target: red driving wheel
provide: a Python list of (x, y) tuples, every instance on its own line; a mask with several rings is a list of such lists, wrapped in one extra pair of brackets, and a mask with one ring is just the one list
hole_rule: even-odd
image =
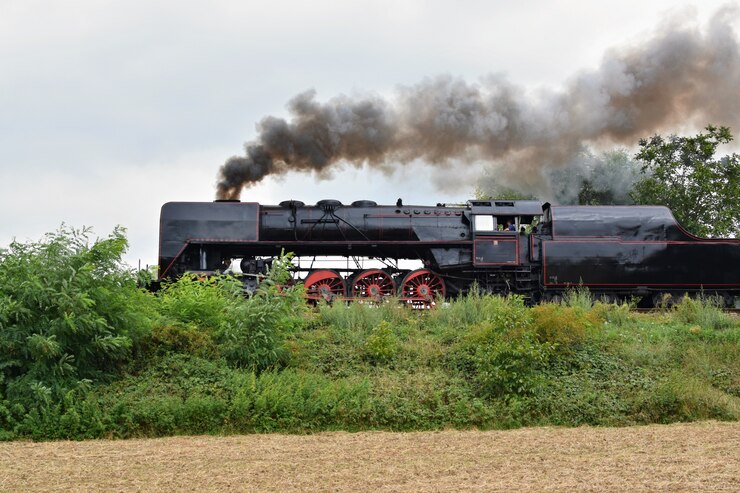
[(391, 276), (385, 271), (378, 269), (373, 269), (360, 272), (353, 281), (351, 290), (353, 298), (379, 300), (385, 297), (394, 295), (396, 289), (395, 284)]
[(318, 270), (310, 273), (304, 282), (306, 290), (306, 298), (313, 300), (320, 300), (331, 301), (336, 298), (340, 298), (344, 296), (346, 292), (346, 285), (344, 280), (339, 273), (333, 270)]
[(444, 281), (439, 275), (428, 269), (420, 269), (411, 272), (405, 276), (401, 286), (400, 297), (405, 301), (415, 307), (431, 306), (437, 298), (444, 298), (446, 290)]

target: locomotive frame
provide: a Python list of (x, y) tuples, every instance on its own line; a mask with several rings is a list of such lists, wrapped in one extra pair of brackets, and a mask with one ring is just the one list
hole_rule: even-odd
[[(685, 231), (665, 206), (555, 206), (537, 201), (509, 200), (472, 200), (463, 205), (406, 206), (400, 201), (394, 206), (363, 200), (347, 205), (335, 200), (323, 200), (312, 206), (291, 199), (274, 206), (242, 201), (170, 202), (162, 206), (160, 221), (159, 281), (175, 278), (188, 271), (206, 274), (226, 271), (235, 259), (240, 263), (247, 292), (253, 290), (271, 262), (283, 251), (293, 252), (300, 261), (294, 268), (295, 280), (304, 282), (310, 299), (377, 299), (394, 295), (413, 305), (428, 305), (435, 300), (467, 292), (474, 283), (484, 292), (520, 294), (532, 303), (558, 297), (575, 286), (586, 286), (597, 296), (613, 300), (640, 297), (645, 305), (655, 304), (666, 292), (674, 296), (684, 293), (703, 293), (723, 297), (728, 304), (740, 295), (740, 239), (701, 239)], [(308, 259), (326, 256), (347, 259), (347, 267), (323, 268), (303, 267)], [(377, 259), (385, 265), (368, 269), (349, 266), (349, 259)], [(422, 267), (414, 270), (402, 267), (398, 259), (421, 261)], [(514, 230), (500, 230), (505, 223)]]

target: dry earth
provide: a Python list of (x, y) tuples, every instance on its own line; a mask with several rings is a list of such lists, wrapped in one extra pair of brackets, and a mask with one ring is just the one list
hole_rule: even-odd
[(0, 490), (12, 492), (29, 491), (475, 491), (729, 491), (740, 492), (740, 423), (702, 423), (624, 428), (535, 428), (507, 431), (451, 431), (420, 433), (325, 433), (308, 436), (282, 435), (277, 434), (221, 437), (183, 437), (138, 440), (32, 443), (28, 442), (0, 443)]

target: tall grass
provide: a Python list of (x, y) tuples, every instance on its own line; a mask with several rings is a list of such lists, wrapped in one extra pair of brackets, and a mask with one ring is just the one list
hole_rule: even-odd
[(715, 330), (720, 330), (730, 328), (733, 324), (732, 316), (722, 311), (722, 304), (721, 300), (717, 298), (701, 296), (697, 298), (691, 298), (686, 294), (674, 308), (674, 318), (678, 321), (689, 324), (696, 324), (703, 328)]

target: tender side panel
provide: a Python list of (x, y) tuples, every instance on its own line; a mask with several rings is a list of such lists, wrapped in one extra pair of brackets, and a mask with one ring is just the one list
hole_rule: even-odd
[(502, 239), (487, 238), (485, 239), (476, 239), (474, 242), (474, 265), (478, 266), (483, 265), (519, 265), (519, 242), (516, 238)]
[(740, 288), (740, 242), (733, 241), (709, 242), (658, 242), (572, 241), (545, 241), (542, 248), (544, 285), (561, 286), (580, 283), (596, 286), (650, 286), (723, 287)]

